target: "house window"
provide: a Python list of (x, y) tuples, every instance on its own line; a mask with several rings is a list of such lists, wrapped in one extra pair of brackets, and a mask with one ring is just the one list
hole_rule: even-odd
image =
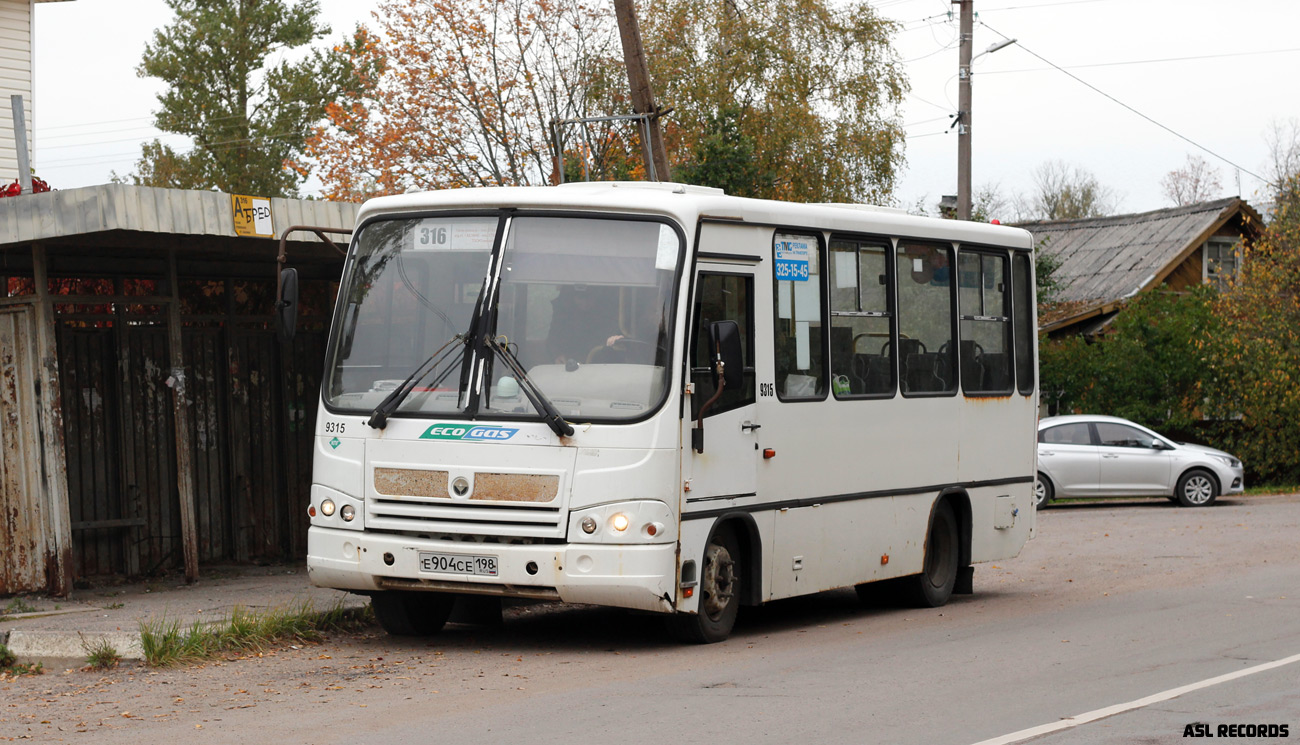
[(1205, 281), (1220, 290), (1226, 290), (1231, 282), (1236, 276), (1240, 264), (1239, 245), (1239, 240), (1226, 238), (1211, 238), (1205, 244), (1204, 253)]

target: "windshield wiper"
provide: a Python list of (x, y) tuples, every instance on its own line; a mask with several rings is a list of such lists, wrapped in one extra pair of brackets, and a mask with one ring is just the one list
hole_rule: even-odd
[[(463, 356), (467, 347), (467, 337), (461, 334), (456, 334), (447, 341), (425, 360), (373, 410), (367, 422), (369, 427), (381, 430), (385, 428), (389, 417), (406, 399), (422, 380), (455, 352), (453, 344), (460, 343)], [(431, 382), (431, 387), (437, 387), (457, 365), (458, 358), (443, 368), (442, 372)]]
[(548, 398), (528, 376), (522, 365), (509, 349), (507, 344), (497, 339), (490, 339), (486, 341), (485, 347), (500, 356), (520, 384), (521, 389), (537, 411), (543, 415), (543, 420), (558, 436), (565, 437), (574, 435), (574, 428), (563, 417)]

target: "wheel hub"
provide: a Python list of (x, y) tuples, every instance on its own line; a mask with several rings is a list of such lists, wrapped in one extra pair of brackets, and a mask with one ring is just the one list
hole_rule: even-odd
[(1188, 480), (1184, 489), (1184, 494), (1189, 501), (1198, 504), (1208, 501), (1212, 493), (1212, 486), (1208, 478), (1201, 476), (1197, 476)]
[(736, 588), (735, 565), (729, 552), (725, 547), (715, 544), (710, 544), (705, 553), (704, 570), (702, 574), (702, 587), (701, 610), (714, 621), (721, 616), (732, 600)]

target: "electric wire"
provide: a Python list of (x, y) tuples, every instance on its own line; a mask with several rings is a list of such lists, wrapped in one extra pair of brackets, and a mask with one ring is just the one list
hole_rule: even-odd
[[(1017, 45), (1020, 49), (1131, 112), (1217, 159), (1267, 184), (1267, 179), (1215, 152), (1164, 124), (1145, 114), (1075, 75), (1064, 68), (1039, 55), (1021, 43)], [(1005, 39), (1012, 39), (985, 23), (981, 23), (986, 28)]]
[[(1063, 66), (1055, 69), (1082, 69), (1160, 63), (1203, 60), (1300, 52), (1300, 47), (1292, 48), (1256, 51), (1162, 58), (1084, 64)], [(1049, 67), (989, 71), (981, 71), (980, 76), (1043, 71), (1054, 69)]]

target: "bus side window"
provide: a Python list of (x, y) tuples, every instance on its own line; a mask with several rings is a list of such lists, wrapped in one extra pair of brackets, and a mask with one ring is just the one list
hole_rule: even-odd
[(1033, 346), (1036, 330), (1034, 321), (1036, 316), (1032, 301), (1032, 288), (1031, 283), (1033, 274), (1028, 253), (1017, 253), (1013, 260), (1013, 305), (1015, 362), (1019, 392), (1025, 396), (1032, 394), (1035, 388), (1035, 363), (1033, 357)]
[(959, 350), (962, 388), (969, 395), (1010, 394), (1013, 387), (1011, 360), (1011, 323), (1007, 285), (1006, 256), (963, 250), (959, 251), (958, 270), (958, 284), (960, 319), (960, 346)]
[(694, 326), (690, 359), (691, 377), (694, 388), (691, 419), (697, 418), (700, 406), (714, 394), (708, 345), (710, 324), (716, 321), (735, 320), (740, 328), (744, 361), (744, 385), (738, 390), (726, 389), (707, 413), (707, 417), (755, 403), (755, 370), (753, 364), (753, 328), (752, 277), (746, 275), (712, 274), (703, 273), (698, 276), (694, 313)]
[(892, 342), (891, 284), (888, 275), (888, 251), (885, 245), (833, 238), (830, 243), (830, 333), (832, 390), (836, 398), (891, 397), (895, 390), (895, 368)]
[(780, 400), (823, 399), (826, 393), (825, 356), (822, 316), (822, 290), (820, 266), (820, 239), (815, 235), (778, 233), (774, 234), (774, 285), (776, 304), (774, 324), (775, 336), (775, 374), (776, 392)]
[(896, 262), (898, 317), (898, 355), (900, 374), (900, 386), (904, 395), (955, 394), (957, 383), (955, 346), (953, 342), (955, 313), (952, 291), (952, 249), (949, 245), (915, 243), (906, 241), (899, 244)]

